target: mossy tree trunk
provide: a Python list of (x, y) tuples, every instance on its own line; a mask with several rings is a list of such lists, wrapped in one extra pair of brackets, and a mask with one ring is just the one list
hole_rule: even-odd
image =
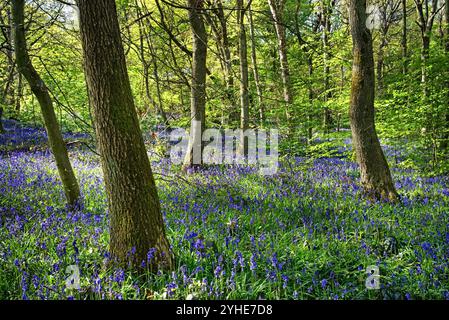
[(349, 5), (349, 18), (353, 43), (353, 61), (351, 94), (350, 111), (350, 116), (353, 144), (360, 168), (362, 185), (366, 192), (371, 196), (378, 199), (382, 198), (387, 200), (394, 201), (398, 200), (398, 195), (395, 189), (387, 162), (383, 152), (375, 129), (374, 91), (375, 85), (374, 62), (373, 56), (372, 39), (370, 31), (366, 27), (366, 0), (350, 0)]
[(202, 149), (203, 151), (202, 134), (205, 129), (205, 124), (206, 84), (206, 78), (207, 70), (206, 66), (207, 54), (207, 33), (201, 11), (203, 10), (204, 1), (188, 0), (189, 14), (189, 18), (193, 41), (192, 73), (191, 86), (191, 116), (190, 139), (188, 149), (184, 160), (183, 169), (185, 170), (190, 167), (202, 164)]
[(287, 54), (287, 44), (284, 20), (283, 19), (284, 13), (283, 13), (285, 4), (283, 0), (268, 0), (269, 5), (275, 28), (278, 41), (278, 51), (280, 63), (282, 83), (283, 83), (283, 91), (284, 99), (286, 106), (286, 115), (287, 121), (290, 127), (290, 120), (291, 116), (290, 111), (291, 105), (293, 101), (293, 96), (291, 83), (290, 76), (290, 71), (288, 59)]
[(53, 103), (47, 87), (35, 69), (29, 56), (27, 48), (24, 24), (24, 0), (12, 0), (13, 33), (16, 62), (19, 71), (27, 81), (33, 93), (39, 102), (48, 138), (50, 148), (54, 156), (55, 160), (69, 206), (73, 207), (77, 205), (80, 197), (80, 192), (78, 184), (68, 156), (66, 145), (63, 139), (53, 106)]
[[(90, 101), (93, 111), (98, 146), (103, 170), (110, 217), (110, 253), (115, 262), (124, 266), (140, 267), (144, 261), (153, 271), (157, 268), (172, 268), (173, 259), (166, 236), (165, 229), (155, 182), (139, 124), (126, 66), (124, 50), (122, 45), (115, 1), (111, 0), (94, 1), (90, 0), (77, 0), (80, 14), (80, 27), (84, 57), (84, 65)], [(151, 260), (147, 261), (147, 254), (154, 248), (156, 252)]]
[[(441, 149), (444, 153), (448, 153), (449, 152), (448, 148), (449, 144), (449, 111), (446, 111), (445, 118), (445, 124), (444, 128), (445, 132), (444, 132), (441, 144)], [(449, 56), (449, 0), (445, 0), (445, 14), (444, 12), (445, 18), (445, 50), (447, 55)], [(447, 83), (448, 89), (449, 87), (449, 80), (448, 78)]]
[[(241, 109), (240, 124), (240, 128), (243, 132), (249, 128), (249, 107), (250, 103), (249, 96), (249, 90), (248, 63), (247, 40), (246, 31), (244, 23), (245, 11), (244, 0), (237, 0), (238, 28), (239, 26), (239, 49), (240, 71), (240, 103)], [(248, 154), (248, 138), (241, 134), (240, 141), (240, 146), (239, 151), (241, 155), (246, 157)]]

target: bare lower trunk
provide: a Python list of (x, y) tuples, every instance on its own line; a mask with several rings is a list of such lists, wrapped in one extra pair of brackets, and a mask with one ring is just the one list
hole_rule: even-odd
[(195, 0), (188, 0), (189, 12), (189, 18), (193, 40), (192, 76), (191, 85), (191, 118), (190, 137), (188, 149), (184, 160), (183, 169), (185, 170), (190, 167), (202, 164), (202, 149), (203, 151), (202, 134), (205, 129), (205, 115), (206, 93), (206, 79), (207, 39), (207, 35), (203, 19), (201, 13), (203, 3)]
[(228, 27), (226, 21), (222, 1), (220, 0), (217, 3), (217, 15), (220, 21), (222, 44), (222, 48), (224, 55), (225, 61), (224, 61), (226, 84), (226, 88), (227, 92), (226, 93), (227, 100), (228, 105), (226, 106), (230, 109), (233, 109), (235, 104), (234, 89), (234, 79), (232, 67), (231, 54), (229, 43)]
[(80, 28), (84, 57), (84, 65), (89, 94), (89, 99), (93, 110), (98, 148), (100, 152), (110, 216), (110, 239), (109, 248), (113, 263), (117, 263), (125, 267), (134, 267), (149, 266), (154, 272), (158, 268), (173, 268), (173, 259), (169, 244), (165, 234), (165, 229), (155, 182), (141, 132), (130, 85), (114, 0), (93, 1), (89, 0), (77, 0), (80, 16)]
[[(446, 111), (445, 118), (444, 132), (441, 145), (441, 150), (446, 153), (448, 153), (449, 152), (448, 148), (449, 144), (449, 111)], [(449, 0), (445, 0), (445, 50), (447, 55), (449, 55)], [(449, 79), (446, 84), (449, 89)]]
[(427, 35), (423, 35), (421, 41), (422, 39), (421, 60), (421, 83), (422, 85), (424, 98), (428, 98), (427, 67), (429, 56), (430, 43), (430, 39)]
[(291, 85), (290, 76), (290, 72), (287, 54), (287, 46), (285, 32), (285, 28), (283, 20), (284, 0), (268, 0), (276, 31), (278, 42), (278, 50), (281, 69), (281, 75), (283, 86), (283, 90), (284, 100), (286, 104), (286, 114), (287, 122), (290, 122), (291, 115), (290, 114), (290, 107), (292, 103), (293, 99)]
[[(313, 108), (314, 92), (312, 83), (311, 82), (308, 86), (308, 97), (310, 106), (310, 110), (307, 118), (308, 122), (307, 134), (308, 142), (309, 143), (311, 143), (312, 138), (313, 134), (313, 125), (312, 120), (313, 122), (312, 112)], [(309, 79), (312, 79), (314, 69), (313, 68), (313, 61), (312, 54), (309, 54), (309, 56), (307, 60), (308, 64), (308, 71)]]
[(360, 168), (361, 176), (361, 181), (365, 191), (372, 197), (395, 201), (399, 198), (395, 189), (387, 162), (380, 145), (375, 128), (374, 111), (374, 89), (375, 83), (374, 68), (374, 64), (371, 35), (365, 24), (366, 20), (366, 0), (351, 0), (349, 6), (349, 13), (351, 30), (353, 41), (353, 61), (351, 94), (350, 115), (353, 144)]
[[(240, 128), (244, 131), (248, 129), (249, 125), (249, 103), (250, 105), (248, 88), (249, 84), (248, 73), (247, 42), (246, 31), (244, 23), (245, 12), (244, 7), (244, 0), (237, 0), (238, 15), (239, 33), (239, 47), (240, 69), (240, 101), (241, 107)], [(248, 139), (242, 134), (240, 143), (242, 155), (247, 156), (248, 152)]]
[(25, 35), (24, 22), (24, 0), (12, 0), (12, 9), (14, 28), (14, 42), (16, 61), (19, 70), (28, 82), (33, 93), (39, 102), (48, 138), (50, 148), (54, 156), (67, 201), (70, 206), (75, 206), (80, 198), (80, 192), (78, 184), (71, 165), (65, 143), (62, 136), (53, 106), (52, 100), (49, 94), (48, 89), (33, 66), (28, 54)]
[(383, 80), (384, 59), (384, 49), (386, 45), (386, 40), (383, 34), (382, 37), (381, 41), (379, 45), (377, 59), (377, 67), (376, 65), (377, 73), (377, 93), (380, 98), (383, 94), (384, 87)]
[[(323, 18), (323, 52), (324, 74), (324, 102), (327, 103), (331, 97), (330, 92), (330, 77), (329, 54), (329, 34), (331, 29), (330, 16), (330, 10), (327, 4), (323, 2), (322, 4), (323, 8), (322, 10)], [(333, 122), (331, 111), (327, 105), (324, 109), (324, 114), (323, 125), (325, 132), (328, 133), (332, 126)]]
[(407, 0), (402, 0), (402, 32), (401, 47), (402, 51), (403, 67), (403, 73), (405, 76), (408, 72), (408, 57), (407, 36)]
[(252, 10), (249, 10), (250, 35), (251, 43), (251, 57), (253, 68), (254, 79), (259, 107), (259, 115), (260, 127), (263, 128), (265, 120), (265, 116), (264, 103), (262, 94), (262, 90), (260, 81), (259, 70), (257, 62), (257, 55), (255, 37), (253, 18), (252, 14)]
[(17, 76), (17, 91), (15, 99), (15, 111), (19, 114), (21, 110), (21, 101), (23, 92), (22, 74), (19, 72)]

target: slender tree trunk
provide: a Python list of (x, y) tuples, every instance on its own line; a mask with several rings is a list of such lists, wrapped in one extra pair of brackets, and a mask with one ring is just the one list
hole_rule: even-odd
[[(244, 5), (244, 0), (237, 0), (238, 19), (239, 31), (239, 47), (240, 69), (240, 101), (241, 107), (240, 128), (244, 131), (249, 128), (249, 103), (250, 105), (248, 88), (249, 87), (248, 68), (247, 45), (247, 40), (246, 31), (244, 23), (245, 12)], [(248, 139), (242, 134), (240, 143), (242, 155), (247, 156), (248, 152)]]
[[(164, 109), (160, 84), (160, 79), (159, 74), (156, 57), (157, 57), (156, 48), (154, 48), (153, 44), (149, 39), (147, 34), (146, 36), (147, 44), (150, 50), (152, 57), (153, 71), (153, 75), (155, 80), (156, 88), (157, 100), (158, 98), (157, 106), (157, 110), (163, 121), (165, 126), (169, 126), (168, 118)], [(149, 89), (149, 86), (146, 87)], [(148, 74), (148, 69), (147, 72)]]
[[(152, 31), (151, 22), (147, 18), (147, 22), (150, 28), (150, 32), (145, 32), (144, 28), (144, 24), (141, 18), (138, 22), (139, 30), (139, 51), (140, 59), (142, 62), (144, 80), (145, 88), (145, 94), (148, 100), (152, 103), (155, 108), (157, 113), (162, 119), (164, 125), (168, 125), (168, 120), (165, 112), (163, 106), (161, 96), (160, 87), (160, 83), (159, 74), (156, 67), (156, 57), (153, 46), (149, 38), (150, 37), (149, 33)], [(153, 97), (151, 95), (149, 81), (149, 64), (146, 57), (145, 50), (145, 44), (147, 45), (150, 51), (152, 62), (154, 67), (153, 72), (155, 79), (158, 102), (154, 101)], [(136, 0), (135, 4), (137, 9), (137, 14), (142, 17), (142, 13)]]
[[(448, 148), (449, 144), (449, 111), (446, 111), (445, 118), (445, 124), (444, 128), (445, 132), (444, 132), (441, 145), (441, 149), (446, 153), (449, 152)], [(449, 56), (449, 0), (445, 0), (445, 50), (447, 55)], [(447, 86), (449, 89), (449, 78), (447, 81)]]
[(446, 35), (445, 44), (445, 49), (448, 54), (449, 52), (449, 0), (445, 0), (445, 31)]
[(7, 72), (8, 76), (5, 87), (4, 92), (3, 101), (8, 105), (13, 105), (15, 96), (14, 91), (14, 74), (16, 70), (16, 64), (14, 60), (13, 37), (13, 22), (11, 18), (11, 11), (8, 6), (6, 9), (6, 22), (5, 20), (6, 25), (10, 27), (6, 33), (4, 33), (7, 46), (9, 47), (6, 49), (7, 65), (8, 65)]
[(427, 100), (429, 93), (428, 91), (427, 66), (430, 54), (430, 39), (435, 18), (438, 11), (438, 0), (415, 0), (415, 4), (418, 17), (417, 22), (421, 32), (421, 82), (423, 89), (423, 98)]
[(15, 99), (15, 111), (18, 113), (20, 113), (21, 109), (21, 101), (23, 93), (23, 86), (22, 79), (22, 75), (19, 71), (18, 73), (17, 78), (17, 93)]
[(373, 52), (371, 35), (365, 24), (366, 20), (366, 0), (350, 0), (349, 5), (349, 18), (353, 43), (353, 60), (350, 115), (353, 144), (360, 168), (362, 185), (368, 194), (376, 198), (381, 198), (393, 201), (398, 200), (398, 195), (395, 189), (387, 162), (380, 145), (378, 137), (375, 129), (374, 110), (374, 91), (375, 81)]
[(377, 73), (377, 90), (378, 96), (382, 96), (383, 95), (384, 85), (383, 80), (384, 74), (383, 76), (384, 62), (384, 49), (387, 43), (386, 39), (386, 35), (382, 31), (381, 38), (378, 50), (377, 61), (377, 67), (376, 65)]
[(285, 27), (283, 21), (284, 0), (267, 0), (270, 8), (276, 31), (278, 42), (278, 48), (281, 70), (281, 76), (283, 84), (284, 98), (286, 105), (286, 114), (287, 122), (290, 122), (291, 115), (290, 114), (290, 107), (292, 103), (293, 99), (291, 85), (290, 76), (290, 72), (287, 54), (287, 46), (285, 32)]
[(157, 103), (157, 107), (159, 115), (160, 115), (165, 126), (169, 126), (169, 124), (166, 112), (165, 112), (162, 98), (162, 94), (161, 89), (160, 80), (157, 63), (156, 58), (156, 49), (152, 47), (154, 46), (150, 43), (150, 50), (153, 57), (152, 61), (153, 65), (153, 74), (155, 81), (156, 87)]
[(403, 75), (406, 75), (408, 72), (408, 55), (407, 34), (407, 0), (402, 0), (402, 32), (401, 47), (402, 51), (403, 67)]
[(61, 133), (48, 89), (33, 66), (27, 50), (24, 25), (24, 0), (12, 0), (12, 10), (14, 29), (14, 45), (17, 65), (19, 71), (25, 78), (30, 86), (31, 90), (39, 102), (48, 138), (50, 148), (54, 156), (63, 187), (69, 206), (75, 206), (79, 200), (80, 196), (80, 190), (70, 162), (66, 146)]
[(310, 108), (310, 110), (307, 117), (308, 124), (307, 133), (308, 143), (311, 143), (313, 134), (313, 125), (312, 123), (313, 119), (312, 114), (314, 97), (314, 93), (312, 81), (313, 74), (314, 70), (313, 65), (313, 60), (312, 53), (307, 54), (309, 55), (307, 60), (308, 66), (308, 71), (309, 81), (312, 82), (308, 84), (308, 96)]
[(259, 119), (261, 128), (263, 128), (265, 120), (265, 115), (264, 104), (261, 85), (260, 80), (259, 70), (257, 62), (257, 52), (255, 38), (255, 34), (252, 10), (249, 10), (249, 21), (250, 29), (251, 51), (251, 58), (253, 67), (253, 71), (255, 84), (259, 107)]
[(423, 89), (423, 94), (426, 99), (428, 96), (427, 72), (427, 68), (429, 57), (430, 43), (430, 39), (429, 35), (423, 35), (421, 41), (422, 41), (421, 58), (421, 82)]
[(188, 0), (189, 14), (189, 18), (193, 40), (192, 76), (191, 85), (191, 116), (190, 139), (188, 148), (183, 166), (184, 170), (194, 165), (202, 165), (202, 149), (203, 151), (202, 134), (205, 129), (205, 115), (206, 93), (206, 80), (207, 40), (207, 35), (201, 11), (203, 7), (203, 2), (195, 0)]
[(229, 38), (227, 25), (223, 8), (222, 1), (218, 0), (217, 3), (217, 15), (220, 21), (222, 44), (222, 49), (224, 53), (225, 62), (224, 64), (226, 72), (225, 76), (226, 80), (227, 91), (227, 95), (229, 106), (232, 108), (234, 104), (234, 78), (232, 68), (231, 54), (229, 42)]
[[(331, 96), (329, 91), (330, 89), (330, 77), (329, 54), (329, 34), (331, 30), (330, 17), (330, 10), (326, 1), (322, 1), (323, 29), (323, 51), (324, 73), (324, 102), (327, 103)], [(330, 109), (325, 105), (324, 112), (324, 128), (325, 132), (329, 132), (332, 125), (332, 119)]]
[[(93, 1), (89, 0), (77, 0), (80, 17), (80, 28), (84, 57), (84, 65), (89, 93), (89, 99), (93, 109), (98, 147), (101, 157), (110, 217), (110, 241), (109, 248), (113, 261), (125, 267), (129, 266), (140, 267), (144, 261), (154, 271), (157, 267), (172, 268), (173, 259), (167, 239), (158, 196), (149, 160), (140, 129), (126, 66), (124, 50), (121, 40), (119, 24), (114, 0)], [(152, 249), (156, 250), (152, 259), (148, 261), (148, 254)]]

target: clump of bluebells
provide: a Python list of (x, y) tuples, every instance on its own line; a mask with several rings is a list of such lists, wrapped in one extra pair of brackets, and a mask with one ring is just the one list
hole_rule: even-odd
[[(344, 157), (311, 159), (292, 157), (284, 160), (275, 176), (259, 176), (257, 168), (237, 166), (231, 167), (209, 167), (186, 177), (190, 183), (167, 179), (157, 181), (163, 214), (172, 249), (177, 258), (175, 271), (161, 271), (143, 275), (134, 271), (108, 268), (108, 217), (101, 171), (97, 157), (88, 151), (72, 149), (71, 157), (83, 194), (83, 206), (75, 211), (68, 210), (52, 157), (47, 149), (10, 148), (5, 152), (0, 150), (0, 299), (301, 299), (449, 299), (449, 217), (449, 177), (424, 178), (412, 170), (391, 169), (403, 203), (394, 205), (382, 202), (371, 202), (362, 197), (358, 177), (357, 165)], [(8, 145), (44, 143), (45, 139), (36, 141), (36, 133), (25, 134), (15, 123), (6, 122), (7, 137), (0, 136)], [(368, 266), (378, 266), (380, 276), (380, 290), (368, 290), (365, 286)], [(167, 161), (154, 158), (152, 162), (155, 171), (170, 173), (179, 170)], [(77, 266), (80, 273), (79, 288), (69, 287), (67, 281), (72, 274), (66, 272), (68, 266)], [(397, 241), (397, 250), (391, 251), (384, 249), (385, 238)], [(148, 264), (155, 255), (154, 249), (147, 254)]]

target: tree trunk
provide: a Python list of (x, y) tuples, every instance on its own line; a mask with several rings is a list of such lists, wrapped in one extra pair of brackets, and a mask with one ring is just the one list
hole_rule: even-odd
[(387, 162), (380, 145), (375, 128), (374, 112), (374, 91), (375, 81), (373, 52), (371, 35), (365, 24), (366, 20), (366, 0), (351, 0), (349, 4), (349, 16), (351, 31), (353, 42), (353, 60), (350, 115), (353, 144), (360, 168), (361, 176), (361, 181), (364, 189), (371, 197), (395, 201), (399, 198), (395, 189)]
[(429, 58), (430, 42), (430, 38), (427, 34), (423, 35), (421, 41), (422, 41), (421, 58), (421, 83), (422, 85), (424, 98), (427, 98), (428, 96), (427, 71), (427, 67)]
[(288, 122), (290, 122), (290, 106), (293, 100), (290, 78), (290, 73), (287, 54), (287, 48), (285, 32), (285, 27), (283, 21), (284, 0), (267, 0), (270, 8), (276, 31), (278, 42), (278, 48), (281, 70), (281, 76), (283, 85), (284, 99), (286, 106), (286, 117)]
[(386, 34), (382, 33), (380, 42), (378, 50), (377, 61), (377, 67), (376, 65), (377, 73), (377, 89), (378, 95), (380, 98), (383, 94), (384, 86), (383, 82), (384, 56), (384, 49), (387, 43), (386, 40)]
[(224, 63), (226, 73), (225, 75), (226, 81), (227, 97), (229, 105), (228, 104), (229, 109), (234, 107), (234, 78), (232, 68), (231, 53), (229, 43), (229, 39), (227, 25), (224, 12), (223, 5), (221, 0), (217, 1), (217, 15), (220, 22), (221, 35), (222, 41), (222, 49), (224, 53), (225, 62)]
[[(150, 269), (155, 271), (157, 267), (172, 268), (173, 259), (167, 239), (156, 187), (147, 153), (142, 136), (130, 85), (117, 15), (115, 1), (111, 0), (94, 1), (90, 0), (77, 0), (80, 17), (80, 28), (84, 57), (84, 65), (89, 94), (90, 103), (93, 109), (97, 142), (103, 170), (110, 217), (110, 240), (109, 249), (113, 261), (125, 267), (129, 266), (140, 267), (144, 261)], [(149, 262), (147, 254), (153, 249), (157, 251)]]
[(207, 40), (207, 34), (201, 12), (203, 5), (203, 1), (188, 0), (189, 14), (189, 18), (193, 40), (192, 76), (191, 85), (191, 118), (190, 137), (189, 144), (183, 166), (184, 170), (195, 165), (202, 165), (202, 149), (203, 151), (202, 134), (205, 129), (205, 115), (206, 93), (206, 80)]
[[(330, 11), (326, 2), (322, 0), (323, 30), (323, 52), (324, 74), (324, 96), (323, 96), (325, 104), (327, 103), (331, 96), (329, 91), (330, 89), (330, 77), (329, 54), (329, 34), (331, 29), (330, 18)], [(327, 105), (324, 109), (324, 120), (323, 118), (325, 132), (328, 133), (331, 128), (332, 124), (332, 118), (330, 110)]]
[(423, 97), (426, 101), (429, 94), (428, 90), (427, 71), (427, 66), (430, 54), (429, 50), (430, 46), (430, 38), (432, 31), (434, 20), (438, 12), (438, 0), (434, 0), (430, 2), (430, 0), (415, 0), (415, 4), (418, 16), (417, 23), (420, 29), (421, 33), (421, 41), (422, 45), (421, 50), (421, 82), (423, 89)]
[(257, 55), (255, 37), (255, 33), (253, 19), (252, 10), (249, 10), (250, 35), (251, 45), (251, 58), (253, 67), (253, 71), (255, 84), (259, 107), (259, 115), (260, 127), (263, 128), (265, 120), (265, 115), (264, 104), (261, 85), (260, 80), (259, 70), (257, 62)]
[[(16, 65), (14, 60), (13, 39), (13, 23), (11, 17), (11, 11), (9, 7), (6, 7), (6, 20), (4, 23), (9, 27), (8, 32), (4, 33), (5, 38), (5, 42), (7, 45), (6, 51), (7, 63), (8, 68), (7, 69), (7, 73), (8, 75), (3, 93), (3, 100), (5, 104), (10, 105), (14, 105), (14, 74), (16, 69)], [(3, 21), (3, 19), (0, 20)]]
[(407, 0), (402, 0), (402, 32), (401, 47), (402, 51), (403, 67), (403, 73), (405, 76), (408, 72), (408, 57), (407, 36)]
[(312, 114), (313, 106), (314, 98), (315, 98), (312, 81), (313, 74), (314, 70), (313, 65), (313, 58), (312, 53), (309, 53), (308, 56), (307, 60), (308, 68), (308, 74), (310, 83), (308, 85), (308, 97), (310, 108), (307, 118), (308, 123), (307, 126), (307, 141), (309, 145), (312, 142), (313, 132), (313, 112)]
[[(445, 118), (445, 124), (444, 128), (445, 132), (444, 132), (441, 145), (441, 149), (444, 153), (448, 153), (449, 152), (448, 148), (449, 144), (449, 111), (446, 111)], [(449, 56), (449, 0), (445, 0), (445, 50), (447, 55)], [(449, 78), (447, 81), (447, 86), (449, 89)]]
[(39, 102), (48, 138), (50, 148), (53, 153), (68, 204), (73, 207), (76, 205), (80, 197), (80, 192), (78, 184), (71, 165), (65, 143), (62, 136), (48, 89), (33, 66), (30, 58), (27, 49), (24, 25), (24, 0), (12, 0), (12, 11), (14, 28), (14, 44), (17, 66), (19, 71), (25, 78), (30, 86), (31, 90)]
[[(247, 43), (246, 31), (244, 23), (245, 12), (243, 0), (237, 0), (238, 19), (239, 31), (239, 48), (240, 70), (240, 101), (241, 107), (240, 128), (244, 131), (249, 128), (249, 103), (250, 105), (248, 87), (249, 86), (248, 71)], [(240, 142), (241, 150), (242, 155), (247, 156), (248, 152), (248, 139), (242, 134)]]
[(17, 93), (15, 99), (15, 111), (19, 114), (21, 110), (21, 101), (23, 93), (22, 75), (19, 71), (17, 77)]
[[(169, 125), (167, 117), (163, 107), (161, 95), (159, 74), (156, 68), (156, 56), (154, 51), (153, 45), (150, 40), (150, 34), (152, 30), (151, 22), (148, 18), (146, 20), (149, 27), (148, 33), (144, 28), (144, 24), (141, 18), (138, 20), (139, 34), (139, 51), (140, 59), (142, 63), (145, 88), (145, 94), (147, 98), (153, 105), (156, 111), (163, 121), (164, 125), (168, 126)], [(155, 78), (158, 101), (157, 103), (151, 95), (150, 89), (149, 78), (149, 63), (146, 58), (145, 48), (145, 44), (147, 45), (151, 55), (152, 62), (154, 67), (153, 72)], [(136, 0), (135, 3), (138, 16), (142, 16), (143, 15), (139, 7), (139, 3)]]

